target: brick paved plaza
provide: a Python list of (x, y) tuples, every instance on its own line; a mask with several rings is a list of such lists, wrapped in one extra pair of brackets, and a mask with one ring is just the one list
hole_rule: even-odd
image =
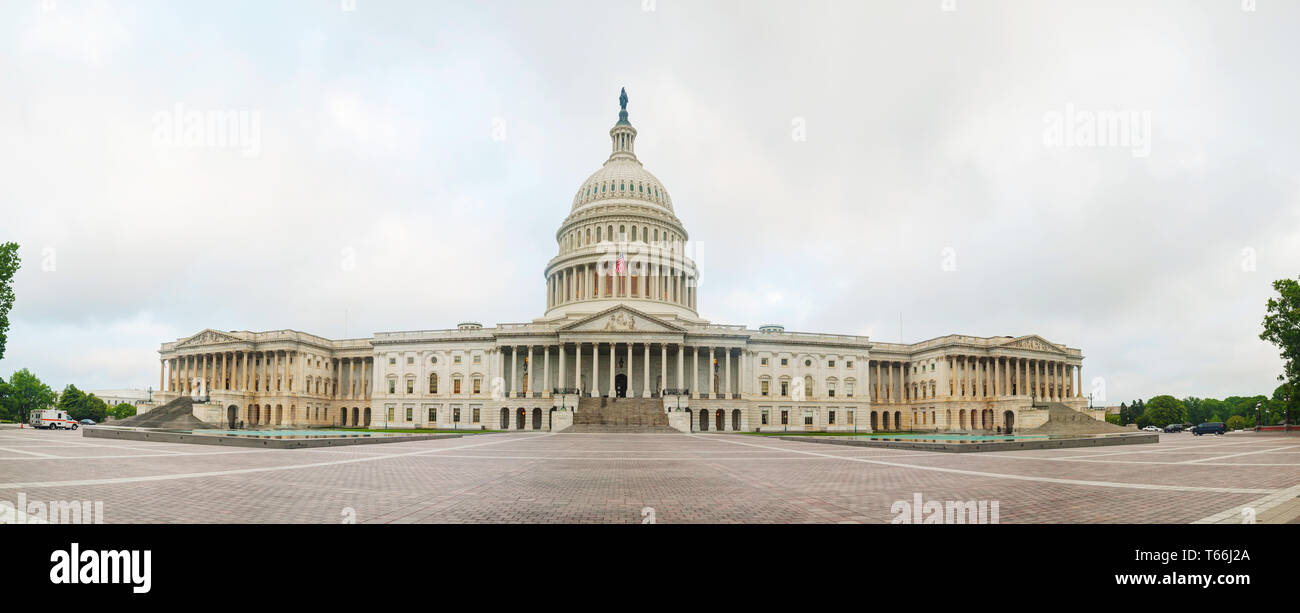
[(290, 450), (231, 449), (192, 445), (88, 439), (75, 432), (0, 429), (0, 500), (90, 500), (103, 501), (105, 523), (293, 522), (338, 523), (351, 508), (358, 522), (642, 522), (642, 508), (652, 506), (657, 522), (890, 522), (892, 503), (921, 494), (925, 500), (997, 500), (1002, 523), (1140, 522), (1144, 523), (1239, 522), (1241, 506), (1255, 506), (1261, 520), (1293, 521), (1300, 488), (1300, 437), (1246, 433), (1213, 438), (1171, 433), (1155, 445), (967, 454), (949, 454), (792, 442), (735, 434), (663, 435), (625, 434), (488, 434), (452, 439), (328, 449)]

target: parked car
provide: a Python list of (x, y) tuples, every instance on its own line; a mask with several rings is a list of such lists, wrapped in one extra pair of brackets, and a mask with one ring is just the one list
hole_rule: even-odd
[(1161, 432), (1161, 428), (1157, 426), (1151, 425), (1144, 428), (1143, 429), (1144, 431), (1153, 432)]
[(1164, 432), (1169, 433), (1181, 432), (1183, 429), (1183, 424), (1170, 424), (1165, 426)]
[(83, 425), (96, 425), (96, 421), (89, 419), (82, 419), (79, 423)]
[(1206, 423), (1202, 423), (1192, 428), (1192, 433), (1198, 436), (1204, 434), (1211, 434), (1222, 435), (1226, 434), (1226, 425), (1222, 422), (1208, 422)]

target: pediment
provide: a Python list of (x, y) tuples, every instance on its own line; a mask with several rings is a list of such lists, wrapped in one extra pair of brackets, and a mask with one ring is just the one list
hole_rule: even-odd
[(1038, 351), (1045, 351), (1062, 354), (1065, 353), (1062, 348), (1037, 335), (1027, 335), (1013, 339), (1002, 344), (1001, 347), (1007, 348), (1022, 349)]
[(207, 329), (201, 332), (179, 342), (176, 346), (177, 348), (200, 345), (216, 344), (230, 342), (239, 342), (243, 340), (239, 338), (216, 330)]
[(560, 332), (629, 332), (652, 333), (683, 333), (684, 328), (646, 314), (627, 306), (615, 306), (567, 325), (560, 327)]

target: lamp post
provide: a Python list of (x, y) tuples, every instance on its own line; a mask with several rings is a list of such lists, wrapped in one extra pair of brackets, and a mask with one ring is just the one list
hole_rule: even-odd
[(1256, 419), (1256, 425), (1255, 429), (1257, 432), (1261, 431), (1264, 425), (1263, 421), (1262, 402), (1257, 402), (1256, 405), (1257, 414)]

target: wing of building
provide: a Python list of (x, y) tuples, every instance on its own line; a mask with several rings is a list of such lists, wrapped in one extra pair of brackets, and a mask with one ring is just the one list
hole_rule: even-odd
[(950, 335), (914, 344), (873, 343), (865, 336), (789, 332), (777, 324), (752, 328), (708, 322), (696, 312), (699, 271), (691, 256), (689, 236), (664, 185), (640, 163), (635, 148), (637, 133), (624, 107), (610, 133), (612, 150), (603, 165), (579, 186), (569, 213), (556, 232), (557, 254), (545, 265), (546, 312), (534, 321), (487, 326), (465, 322), (453, 329), (379, 333), (364, 339), (332, 340), (293, 330), (262, 332), (208, 330), (161, 346), (160, 403), (188, 394), (203, 401), (194, 410), (201, 419), (234, 427), (315, 427), (335, 425), (401, 428), (477, 428), (517, 430), (558, 430), (615, 406), (662, 413), (676, 430), (1014, 430), (1042, 423), (1047, 412), (1032, 405), (1050, 400), (1082, 409), (1081, 351), (1032, 335), (990, 338)]

